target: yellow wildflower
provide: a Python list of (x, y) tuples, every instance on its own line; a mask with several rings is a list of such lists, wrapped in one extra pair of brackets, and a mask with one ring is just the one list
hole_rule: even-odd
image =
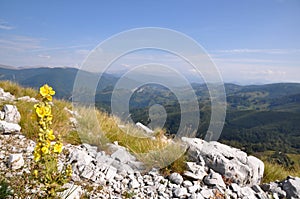
[(34, 161), (37, 162), (39, 161), (41, 157), (40, 153), (39, 153), (35, 151), (34, 154)]
[(55, 137), (53, 134), (53, 130), (51, 130), (53, 129), (49, 130), (48, 135), (48, 139), (52, 141), (56, 138)]
[(48, 115), (47, 117), (47, 121), (52, 121), (53, 117), (53, 115)]
[(61, 143), (56, 143), (54, 146), (54, 152), (57, 153), (61, 153), (62, 152), (62, 148), (63, 144)]
[(49, 106), (37, 106), (36, 108), (36, 112), (38, 116), (38, 117), (43, 118), (43, 117), (51, 115), (51, 107)]
[(38, 175), (38, 170), (34, 170), (33, 173), (33, 174), (37, 179)]
[[(46, 84), (44, 86), (40, 87), (40, 94), (44, 97), (55, 95), (55, 91), (51, 88), (53, 87), (51, 87)], [(50, 100), (47, 98), (50, 102), (52, 100)]]
[(49, 152), (48, 147), (44, 146), (44, 148), (43, 146), (41, 150), (43, 154), (47, 154)]
[(72, 168), (70, 164), (68, 166), (67, 164), (66, 172), (66, 176), (69, 177), (72, 175)]

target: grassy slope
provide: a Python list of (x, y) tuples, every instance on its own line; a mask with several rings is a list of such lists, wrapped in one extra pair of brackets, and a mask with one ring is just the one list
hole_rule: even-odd
[[(134, 153), (135, 153), (140, 160), (144, 161), (150, 165), (154, 163), (160, 163), (164, 164), (172, 159), (176, 154), (174, 151), (181, 153), (179, 145), (168, 145), (163, 138), (164, 131), (160, 130), (156, 130), (156, 141), (147, 137), (139, 130), (133, 126), (126, 124), (125, 123), (122, 131), (118, 126), (121, 121), (116, 122), (117, 118), (113, 118), (106, 114), (97, 110), (82, 107), (78, 110), (79, 114), (85, 116), (78, 119), (81, 128), (74, 130), (69, 121), (70, 114), (64, 110), (64, 107), (71, 109), (72, 105), (68, 102), (60, 100), (54, 100), (53, 113), (54, 117), (53, 124), (53, 129), (61, 134), (65, 142), (76, 144), (80, 143), (81, 141), (96, 145), (104, 150), (104, 143), (118, 141), (119, 144), (125, 146)], [(288, 175), (300, 176), (300, 155), (288, 155), (295, 161), (295, 171), (290, 171), (278, 165), (272, 164), (266, 161), (267, 153), (265, 154), (257, 154), (265, 163), (265, 175), (264, 182), (267, 182), (285, 178)], [(38, 131), (36, 123), (34, 119), (33, 107), (34, 103), (19, 101), (14, 102), (21, 114), (21, 120), (20, 124), (22, 128), (22, 132), (28, 137), (34, 139), (37, 137)], [(0, 87), (18, 97), (28, 95), (32, 97), (36, 97), (38, 92), (33, 89), (29, 88), (23, 88), (16, 84), (6, 81), (0, 81)], [(181, 157), (178, 161), (176, 161), (170, 166), (164, 169), (164, 173), (169, 173), (172, 169), (181, 172), (184, 168), (185, 157)], [(173, 150), (168, 150), (164, 153), (145, 155), (143, 154), (151, 151), (160, 150), (165, 147)], [(6, 104), (3, 101), (1, 105)], [(95, 113), (97, 117), (93, 117)]]
[[(53, 100), (53, 122), (52, 127), (56, 134), (60, 134), (66, 143), (78, 144), (83, 142), (95, 145), (104, 150), (105, 150), (105, 143), (118, 141), (117, 142), (121, 145), (125, 146), (132, 152), (136, 154), (139, 159), (153, 166), (153, 163), (161, 163), (163, 164), (170, 159), (174, 159), (182, 148), (177, 144), (168, 145), (163, 137), (164, 131), (158, 129), (155, 133), (156, 140), (152, 139), (144, 134), (144, 132), (134, 126), (128, 124), (124, 124), (122, 130), (117, 126), (122, 122), (117, 119), (119, 118), (114, 118), (103, 112), (86, 107), (82, 107), (75, 110), (79, 113), (80, 117), (77, 118), (80, 128), (74, 129), (69, 120), (71, 116), (69, 112), (65, 110), (65, 107), (72, 110), (72, 103), (62, 100)], [(34, 108), (33, 109), (34, 103), (30, 102), (18, 101), (9, 102), (16, 105), (21, 115), (21, 119), (20, 124), (22, 128), (22, 133), (33, 140), (37, 138), (38, 132), (38, 128), (35, 117)], [(0, 81), (0, 87), (18, 97), (25, 96), (38, 97), (38, 92), (30, 88), (21, 88), (18, 84), (7, 81)], [(163, 153), (148, 153), (149, 151), (163, 150), (166, 147), (172, 147), (172, 150), (165, 150), (170, 152)], [(3, 105), (8, 102), (0, 102)], [(176, 149), (178, 153), (173, 153)], [(145, 155), (147, 153), (150, 155)]]

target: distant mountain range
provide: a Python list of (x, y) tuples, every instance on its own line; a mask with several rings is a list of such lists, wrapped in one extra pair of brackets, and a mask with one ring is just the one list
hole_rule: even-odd
[[(277, 150), (285, 152), (295, 152), (300, 153), (300, 84), (296, 83), (276, 83), (278, 84), (255, 85), (243, 86), (232, 84), (225, 84), (227, 99), (227, 113), (225, 125), (221, 136), (221, 140), (226, 143), (242, 148), (244, 147), (248, 152), (254, 151)], [(20, 69), (0, 66), (0, 80), (9, 80), (17, 82), (24, 86), (38, 88), (45, 83), (49, 84), (57, 91), (56, 97), (70, 100), (72, 96), (73, 85), (78, 69), (72, 68), (26, 68)], [(130, 101), (130, 113), (134, 121), (139, 121), (145, 124), (149, 123), (148, 111), (152, 104), (160, 104), (164, 106), (168, 115), (165, 127), (169, 133), (173, 133), (177, 131), (180, 120), (180, 107), (176, 97), (169, 89), (158, 85), (149, 84), (141, 87), (132, 94)], [(201, 122), (197, 133), (198, 137), (203, 137), (208, 127), (210, 116), (210, 106), (209, 93), (205, 84), (191, 84), (197, 96), (199, 102)], [(119, 77), (109, 74), (103, 74), (98, 87), (95, 99), (97, 107), (110, 112), (111, 96)], [(86, 72), (87, 76), (95, 77), (95, 74)], [(186, 88), (179, 87), (180, 92), (186, 92)], [(132, 92), (130, 89), (121, 92)]]
[[(38, 88), (42, 85), (46, 83), (50, 85), (57, 91), (56, 97), (61, 98), (67, 99), (71, 99), (73, 89), (73, 85), (75, 80), (78, 69), (74, 68), (25, 68), (17, 69), (19, 68), (11, 68), (5, 67), (7, 68), (0, 68), (0, 80), (10, 80), (18, 83), (21, 85), (29, 87)], [(100, 90), (112, 86), (117, 82), (118, 78), (112, 75), (107, 74), (103, 74), (101, 78), (102, 78), (102, 82), (98, 87)], [(92, 76), (90, 77), (95, 77), (95, 74), (87, 72), (85, 72), (87, 77)]]

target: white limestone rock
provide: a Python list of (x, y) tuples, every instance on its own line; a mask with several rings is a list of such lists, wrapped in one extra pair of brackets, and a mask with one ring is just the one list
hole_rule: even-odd
[(204, 183), (207, 185), (213, 186), (217, 186), (221, 187), (225, 189), (226, 187), (226, 186), (223, 180), (221, 175), (217, 173), (212, 171), (211, 173), (207, 175), (204, 179)]
[(263, 176), (264, 168), (263, 162), (256, 158), (252, 156), (248, 157), (246, 153), (238, 149), (216, 142), (215, 141), (209, 142), (196, 138), (190, 138), (182, 137), (182, 141), (187, 144), (188, 148), (188, 154), (195, 160), (199, 160), (201, 156), (204, 160), (206, 166), (212, 169), (220, 174), (225, 177), (230, 179), (234, 182), (240, 185), (252, 185), (260, 183)]
[(19, 124), (11, 123), (4, 121), (0, 121), (0, 132), (4, 134), (8, 134), (20, 132), (21, 130), (21, 126)]
[(116, 176), (117, 172), (117, 169), (115, 167), (111, 166), (110, 165), (107, 169), (105, 178), (108, 180), (112, 179)]
[(13, 170), (15, 170), (19, 169), (23, 167), (25, 162), (24, 161), (23, 156), (20, 152), (20, 154), (10, 154), (9, 157), (8, 163), (9, 167)]
[(62, 198), (73, 199), (80, 199), (82, 195), (84, 192), (84, 191), (80, 185), (77, 185), (68, 183), (66, 184), (62, 187), (67, 189), (58, 195)]
[(5, 115), (4, 116), (4, 121), (8, 122), (9, 123), (13, 123), (18, 124), (20, 122), (21, 116), (19, 112), (18, 111), (17, 107), (15, 105), (11, 105), (7, 104), (3, 106), (2, 113), (3, 111)]
[(154, 132), (154, 131), (149, 128), (141, 123), (139, 122), (137, 122), (136, 125), (138, 127), (146, 132), (146, 133), (151, 134)]
[(298, 177), (288, 177), (287, 179), (282, 182), (282, 189), (286, 192), (287, 196), (287, 198), (300, 198), (300, 178)]
[(16, 98), (12, 95), (10, 94), (12, 93), (6, 92), (1, 88), (0, 89), (0, 100), (5, 101), (14, 101), (15, 99)]
[(22, 96), (24, 97), (19, 97), (17, 100), (21, 101), (32, 102), (36, 103), (40, 101), (34, 98), (32, 98), (28, 96)]
[(169, 176), (169, 180), (173, 183), (177, 184), (178, 185), (182, 184), (183, 180), (183, 177), (178, 173), (175, 172), (173, 173)]
[(177, 188), (174, 190), (174, 195), (175, 197), (179, 197), (179, 198), (187, 195), (188, 193), (186, 188), (179, 188), (181, 187)]
[(136, 189), (140, 187), (140, 183), (135, 179), (132, 179), (129, 183), (129, 188), (132, 189)]

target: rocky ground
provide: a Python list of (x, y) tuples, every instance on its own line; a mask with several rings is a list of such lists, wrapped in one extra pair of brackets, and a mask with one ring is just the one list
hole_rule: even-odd
[[(117, 198), (158, 198), (162, 199), (173, 198), (193, 198), (197, 199), (208, 198), (244, 198), (250, 199), (258, 198), (262, 199), (275, 198), (300, 198), (300, 177), (288, 177), (282, 181), (278, 181), (266, 184), (260, 184), (264, 170), (264, 165), (262, 161), (253, 156), (249, 156), (241, 150), (216, 142), (208, 142), (195, 138), (187, 138), (183, 137), (182, 140), (188, 147), (187, 153), (190, 160), (186, 164), (186, 170), (181, 174), (175, 172), (167, 176), (162, 176), (156, 168), (149, 171), (144, 171), (144, 165), (140, 162), (125, 148), (115, 143), (109, 144), (108, 148), (110, 155), (103, 151), (99, 151), (97, 147), (86, 144), (76, 146), (72, 145), (66, 145), (63, 153), (60, 158), (60, 163), (71, 163), (73, 170), (72, 181), (64, 186), (69, 189), (62, 194), (62, 197), (75, 198)], [(15, 106), (7, 104), (0, 113), (0, 175), (4, 176), (8, 181), (14, 177), (30, 173), (30, 166), (33, 159), (32, 153), (36, 143), (22, 135), (20, 126), (18, 124), (20, 116)], [(25, 184), (24, 188), (28, 194), (35, 195), (39, 190), (30, 188)], [(0, 99), (2, 99), (10, 94), (0, 91)], [(19, 198), (17, 195), (11, 198)], [(27, 100), (32, 100), (34, 99), (23, 98)]]

